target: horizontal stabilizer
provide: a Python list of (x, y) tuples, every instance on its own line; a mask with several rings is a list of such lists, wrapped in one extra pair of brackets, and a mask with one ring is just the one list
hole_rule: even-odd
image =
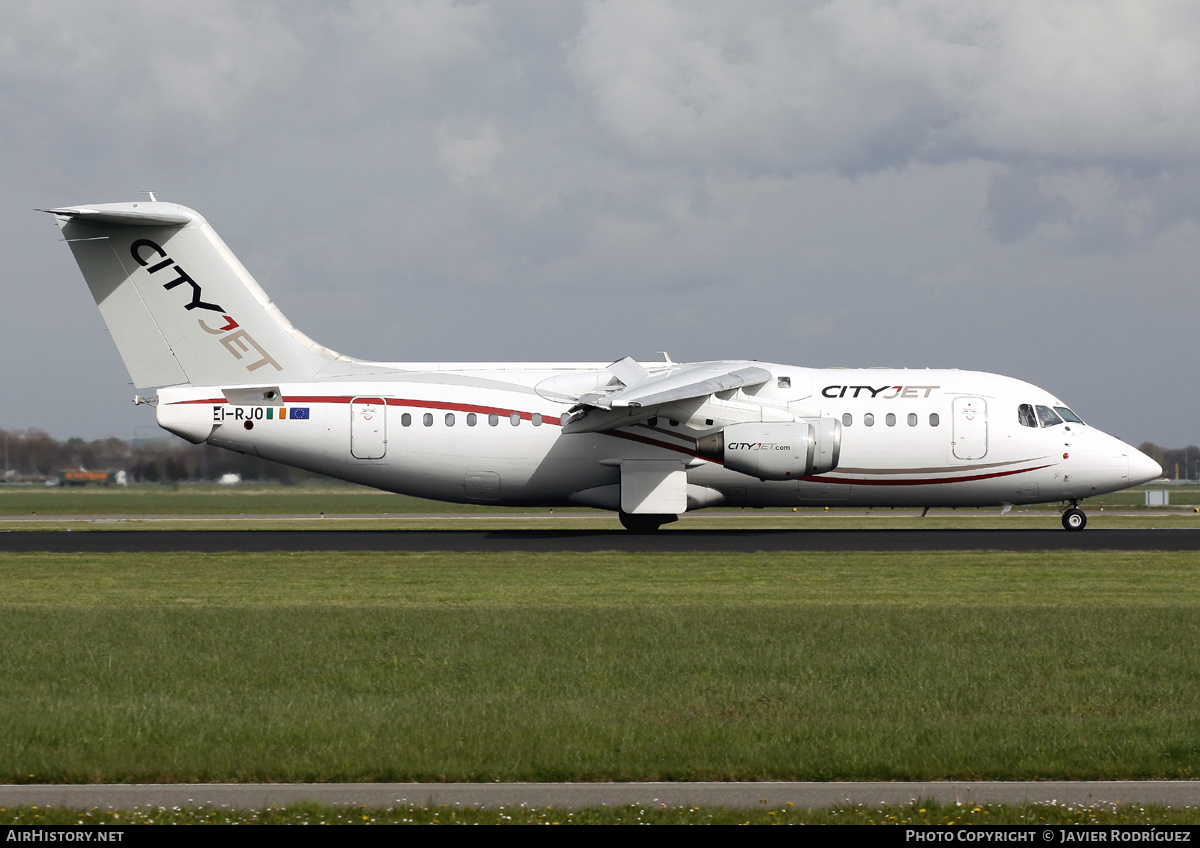
[[(101, 223), (140, 226), (183, 226), (195, 219), (180, 206), (176, 212), (157, 209), (153, 211), (136, 209), (137, 204), (126, 204), (125, 208), (115, 209), (80, 207), (69, 207), (38, 210), (59, 216), (92, 223)], [(161, 207), (167, 204), (156, 203), (155, 206)]]

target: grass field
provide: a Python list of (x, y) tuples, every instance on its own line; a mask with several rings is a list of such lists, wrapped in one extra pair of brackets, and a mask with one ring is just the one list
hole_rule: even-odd
[(717, 555), (532, 554), (8, 555), (0, 563), (0, 782), (768, 779), (1069, 779), (1194, 777), (1200, 768), (1200, 590), (1198, 554), (1028, 553)]
[(460, 808), (436, 806), (420, 807), (401, 805), (385, 809), (299, 804), (257, 811), (236, 811), (223, 809), (153, 808), (130, 811), (20, 808), (0, 811), (0, 824), (35, 825), (96, 825), (110, 828), (147, 824), (306, 824), (355, 825), (389, 824), (502, 825), (674, 824), (777, 825), (818, 824), (1015, 825), (1194, 825), (1197, 811), (1148, 806), (998, 805), (920, 803), (892, 808), (838, 807), (812, 811), (788, 806), (735, 809), (633, 805), (613, 808), (563, 809), (517, 806), (493, 809)]
[(170, 515), (256, 514), (421, 513), (453, 512), (476, 513), (503, 511), (505, 508), (445, 503), (392, 494), (365, 487), (332, 481), (325, 486), (286, 486), (274, 484), (250, 484), (234, 487), (206, 484), (161, 485), (143, 484), (124, 487), (40, 487), (24, 486), (0, 487), (0, 515), (141, 514)]
[[(60, 529), (119, 530), (230, 529), (480, 529), (619, 530), (616, 514), (589, 509), (565, 508), (520, 509), (443, 503), (385, 493), (355, 485), (335, 483), (319, 486), (246, 485), (233, 488), (209, 484), (165, 486), (147, 484), (122, 488), (66, 488), (0, 487), (0, 528), (7, 530)], [(717, 508), (686, 514), (676, 523), (664, 526), (664, 531), (710, 529), (944, 529), (1059, 528), (1058, 505), (1042, 505), (1001, 514), (999, 508), (935, 509), (922, 519), (920, 510), (848, 508), (752, 509)], [(1144, 491), (1132, 490), (1084, 503), (1091, 528), (1151, 527), (1168, 528), (1200, 528), (1200, 509), (1179, 505), (1200, 502), (1200, 488), (1171, 487), (1172, 510), (1143, 509)]]

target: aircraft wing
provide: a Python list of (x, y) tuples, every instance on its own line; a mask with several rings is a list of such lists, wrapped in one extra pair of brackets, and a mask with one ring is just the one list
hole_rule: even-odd
[(608, 369), (617, 378), (617, 382), (580, 396), (564, 421), (563, 432), (590, 432), (631, 423), (653, 416), (658, 408), (664, 405), (705, 398), (713, 394), (761, 384), (770, 379), (770, 371), (743, 361), (726, 361), (683, 364), (652, 375), (630, 357), (611, 364)]

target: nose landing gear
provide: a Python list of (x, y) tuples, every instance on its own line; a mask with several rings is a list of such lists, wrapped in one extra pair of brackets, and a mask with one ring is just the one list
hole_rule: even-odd
[(1072, 506), (1063, 512), (1062, 519), (1063, 526), (1066, 530), (1075, 531), (1083, 530), (1086, 526), (1087, 522), (1087, 516), (1082, 510), (1078, 508), (1079, 501), (1071, 501)]

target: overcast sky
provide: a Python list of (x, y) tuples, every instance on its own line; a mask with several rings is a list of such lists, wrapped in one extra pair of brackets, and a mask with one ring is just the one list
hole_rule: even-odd
[(0, 250), (4, 271), (0, 429), (43, 428), (56, 437), (153, 436), (153, 411), (132, 407), (128, 376), (54, 221), (33, 208), (138, 199), (140, 189), (196, 209), (208, 219), (290, 319), (313, 338), (346, 354), (375, 359), (611, 360), (668, 350), (675, 360), (751, 358), (809, 366), (953, 367), (997, 372), (1030, 381), (1058, 394), (1089, 422), (1135, 444), (1200, 442), (1196, 364), (1200, 341), (1200, 5), (1190, 1), (949, 0), (796, 2), (336, 2), (5, 2), (0, 2)]

